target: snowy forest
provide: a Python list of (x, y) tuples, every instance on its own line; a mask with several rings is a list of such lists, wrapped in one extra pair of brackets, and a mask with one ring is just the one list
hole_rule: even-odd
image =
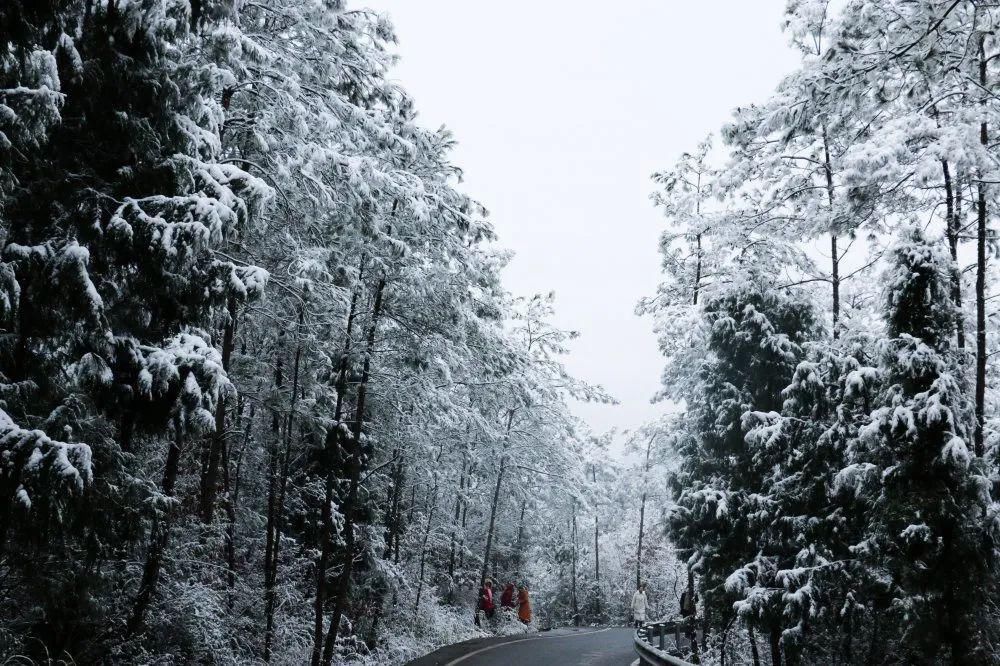
[(472, 621), (476, 590), (487, 575), (531, 585), (537, 625), (628, 619), (627, 602), (643, 564), (674, 594), (679, 571), (661, 531), (649, 527), (644, 546), (637, 548), (638, 482), (571, 413), (571, 401), (612, 401), (603, 389), (569, 377), (560, 360), (574, 334), (552, 324), (552, 295), (514, 297), (499, 282), (509, 253), (498, 243), (483, 206), (459, 191), (460, 170), (448, 161), (454, 138), (418, 125), (412, 99), (388, 78), (395, 36), (387, 17), (334, 0), (8, 0), (0, 4), (0, 407), (0, 660), (5, 663), (400, 664), (439, 645), (481, 635)]
[(440, 646), (488, 634), (473, 622), (477, 591), (487, 578), (530, 587), (535, 617), (529, 626), (500, 620), (489, 631), (510, 634), (575, 624), (629, 625), (631, 592), (648, 583), (651, 619), (676, 616), (681, 593), (696, 594), (702, 664), (988, 664), (1000, 661), (1000, 449), (996, 216), (1000, 206), (1000, 7), (975, 0), (788, 0), (783, 27), (801, 59), (768, 99), (738, 100), (730, 121), (652, 179), (652, 204), (663, 212), (662, 281), (635, 309), (654, 326), (664, 361), (660, 419), (625, 432), (595, 433), (573, 413), (577, 402), (615, 403), (610, 393), (565, 369), (576, 332), (556, 325), (554, 294), (518, 295), (506, 290), (501, 275), (511, 258), (481, 204), (464, 192), (450, 132), (423, 126), (412, 98), (390, 76), (397, 57), (391, 18), (343, 0), (4, 0), (0, 12), (0, 658), (9, 664), (402, 664)]
[(661, 242), (664, 281), (640, 309), (654, 316), (666, 365), (661, 396), (685, 407), (659, 424), (659, 446), (667, 448), (671, 497), (665, 516), (668, 538), (698, 579), (704, 626), (718, 661), (760, 664), (997, 664), (1000, 654), (997, 559), (998, 518), (997, 321), (996, 271), (1000, 127), (1000, 11), (994, 3), (962, 0), (788, 0), (784, 26), (802, 59), (767, 100), (743, 100), (716, 137), (697, 144), (670, 169), (657, 174), (655, 201), (670, 222)]

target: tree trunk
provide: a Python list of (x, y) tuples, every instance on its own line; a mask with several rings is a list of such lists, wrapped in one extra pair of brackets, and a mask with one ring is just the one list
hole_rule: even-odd
[(577, 590), (577, 528), (575, 498), (572, 507), (572, 601), (574, 616), (574, 624), (579, 627), (580, 621)]
[[(403, 476), (403, 463), (401, 459), (393, 466), (392, 479), (387, 500), (386, 525), (387, 535), (384, 556), (388, 560), (393, 552), (394, 543), (398, 538), (398, 528), (400, 524), (399, 515)], [(398, 448), (393, 455), (394, 459), (399, 457)]]
[[(237, 518), (236, 509), (239, 498), (239, 486), (242, 457), (248, 446), (254, 418), (256, 405), (251, 403), (248, 418), (246, 422), (242, 446), (238, 455), (235, 479), (231, 477), (231, 458), (228, 446), (223, 449), (223, 484), (225, 496), (225, 505), (227, 517), (226, 544), (226, 552), (229, 593), (228, 606), (231, 611), (235, 603), (236, 565), (236, 532)], [(242, 414), (242, 404), (238, 412)]]
[(200, 25), (202, 12), (202, 4), (203, 0), (190, 0), (190, 27), (192, 32), (197, 33)]
[(506, 463), (507, 452), (515, 409), (509, 409), (505, 436), (500, 459), (500, 463), (493, 498), (491, 505), (490, 518), (479, 584), (480, 589), (484, 586), (487, 575), (492, 546), (497, 512)]
[(519, 513), (518, 528), (515, 542), (516, 564), (516, 568), (519, 572), (522, 568), (523, 562), (522, 552), (523, 548), (524, 520), (526, 511), (527, 500), (522, 498), (521, 508)]
[[(314, 598), (314, 632), (311, 666), (319, 666), (322, 656), (324, 632), (323, 625), (326, 596), (327, 574), (331, 554), (333, 530), (332, 517), (332, 505), (334, 494), (336, 460), (340, 448), (341, 436), (341, 421), (347, 389), (347, 376), (353, 337), (353, 328), (356, 316), (360, 287), (353, 291), (345, 328), (345, 336), (335, 384), (336, 400), (332, 424), (326, 434), (323, 459), (325, 467), (325, 480), (324, 503), (321, 508), (320, 555), (317, 564), (316, 586)], [(363, 278), (364, 264), (362, 259), (359, 270), (359, 281)]]
[(418, 612), (424, 581), (425, 565), (428, 540), (437, 506), (438, 478), (435, 473), (435, 484), (429, 499), (429, 505), (427, 522), (421, 548), (418, 584), (415, 600), (414, 612)]
[(702, 269), (702, 258), (703, 254), (702, 247), (702, 233), (698, 233), (696, 236), (696, 272), (693, 293), (693, 305), (698, 305), (698, 303), (700, 292)]
[[(121, 418), (119, 439), (121, 450), (126, 453), (132, 453), (132, 439), (134, 431), (135, 419), (134, 410), (127, 407)], [(0, 537), (4, 536), (0, 533)]]
[[(263, 661), (268, 662), (270, 658), (273, 635), (273, 618), (274, 614), (276, 573), (274, 565), (276, 559), (279, 482), (281, 435), (281, 420), (277, 408), (272, 408), (272, 444), (269, 456), (268, 477), (267, 517), (265, 531), (264, 583), (265, 619)], [(283, 372), (281, 356), (281, 339), (284, 333), (279, 333), (275, 357), (274, 383), (276, 391), (280, 391), (283, 384)]]
[(831, 258), (832, 313), (832, 335), (834, 339), (839, 338), (840, 330), (840, 288), (838, 239), (833, 219), (835, 198), (832, 165), (830, 155), (827, 130), (824, 125), (822, 133), (824, 148), (824, 165), (828, 202), (830, 208), (831, 222), (830, 236)]
[[(695, 234), (696, 246), (696, 272), (693, 287), (693, 295), (692, 302), (697, 307), (699, 298), (701, 282), (703, 253), (702, 248), (702, 232), (703, 227), (699, 226), (699, 231)], [(702, 192), (702, 172), (699, 170), (697, 181), (696, 194), (696, 215), (700, 223)]]
[(832, 334), (834, 339), (838, 339), (840, 335), (840, 286), (838, 238), (836, 234), (831, 233), (830, 239), (831, 253), (831, 265), (832, 303)]
[(753, 666), (761, 666), (760, 657), (755, 635), (752, 626), (747, 625), (748, 631), (748, 636), (751, 649), (751, 653), (753, 662)]
[(770, 641), (770, 649), (772, 666), (781, 666), (782, 661), (781, 656), (781, 634), (780, 630), (776, 628), (772, 628), (769, 635)]
[(687, 570), (687, 583), (686, 590), (688, 595), (688, 599), (690, 599), (695, 609), (694, 615), (697, 616), (697, 605), (695, 601), (695, 595), (694, 574), (692, 566), (688, 563)]
[(641, 585), (641, 563), (642, 547), (644, 528), (644, 514), (646, 498), (646, 494), (644, 491), (641, 497), (639, 523), (636, 571), (636, 589)]
[(728, 643), (729, 632), (736, 620), (736, 616), (735, 613), (725, 625), (722, 632), (719, 650), (720, 666), (726, 666), (726, 661), (727, 653), (729, 648)]
[[(172, 519), (172, 508), (168, 505), (161, 520), (159, 516), (154, 517), (151, 533), (150, 546), (138, 591), (131, 615), (126, 626), (126, 635), (132, 637), (143, 628), (146, 613), (156, 591), (164, 553), (167, 547)], [(162, 482), (162, 494), (168, 498), (173, 498), (176, 479), (178, 473), (183, 433), (181, 415), (174, 416), (174, 433), (169, 445)]]
[[(402, 518), (402, 509), (398, 505), (395, 512), (395, 529), (396, 535), (393, 541), (393, 563), (398, 564), (400, 560), (400, 553), (399, 549), (402, 532), (404, 528)], [(400, 492), (397, 501), (401, 502), (406, 480), (405, 469), (401, 463), (400, 467), (401, 471), (400, 480)]]
[[(977, 341), (975, 383), (975, 416), (974, 451), (977, 456), (983, 456), (985, 450), (984, 440), (986, 372), (987, 354), (986, 299), (987, 259), (986, 249), (987, 241), (987, 216), (986, 185), (982, 180), (982, 172), (978, 185), (977, 230), (976, 328)], [(985, 90), (987, 82), (987, 60), (985, 56), (985, 35), (979, 35), (979, 72), (980, 84)], [(987, 122), (983, 121), (980, 126), (980, 141), (985, 148), (988, 144)]]
[(379, 623), (384, 613), (382, 596), (380, 599), (377, 609), (370, 626), (366, 640), (366, 644), (369, 650), (375, 650), (377, 639), (377, 631)]
[[(269, 602), (266, 607), (268, 632), (266, 637), (273, 642), (273, 618), (275, 610), (276, 590), (285, 504), (288, 481), (290, 476), (291, 440), (297, 399), (301, 351), (301, 344), (297, 347), (293, 367), (293, 379), (287, 415), (284, 427), (284, 445), (278, 468), (279, 472), (277, 487), (278, 491), (274, 509), (274, 518), (272, 523), (273, 535), (269, 570), (270, 576), (267, 598)], [(270, 656), (270, 641), (266, 646), (265, 662)], [(300, 425), (300, 438), (304, 435)]]
[(961, 276), (958, 268), (958, 247), (961, 224), (961, 197), (960, 184), (957, 194), (954, 187), (948, 160), (941, 160), (946, 198), (946, 236), (952, 261), (954, 266), (951, 276), (951, 294), (956, 317), (957, 347), (964, 351), (965, 345), (964, 319), (962, 312)]
[(599, 620), (602, 613), (601, 604), (600, 579), (599, 535), (599, 520), (595, 514), (594, 544), (595, 556), (595, 592), (596, 612)]
[[(595, 567), (595, 598), (597, 621), (600, 622), (602, 613), (601, 606), (600, 573), (599, 540), (599, 518), (595, 509), (594, 524), (594, 545)], [(592, 476), (593, 482), (596, 487), (596, 465), (592, 465)]]
[[(208, 524), (213, 523), (219, 482), (219, 470), (222, 453), (226, 440), (225, 420), (226, 416), (226, 399), (220, 395), (216, 409), (215, 420), (215, 431), (211, 438), (207, 464), (202, 477), (200, 511), (202, 522)], [(224, 330), (221, 353), (223, 370), (228, 374), (233, 350), (236, 325), (236, 300), (234, 296), (229, 296), (227, 318)]]
[(880, 663), (881, 650), (880, 649), (882, 640), (881, 631), (881, 625), (880, 621), (883, 609), (876, 599), (873, 605), (871, 638), (868, 649), (867, 662), (871, 664)]
[[(273, 634), (273, 624), (275, 601), (275, 573), (273, 565), (275, 559), (276, 539), (277, 503), (278, 491), (279, 457), (278, 444), (275, 443), (270, 453), (269, 459), (268, 480), (267, 515), (265, 539), (264, 576), (265, 626), (263, 656), (265, 662), (269, 661), (270, 657)], [(276, 416), (272, 421), (275, 429), (279, 428)]]
[[(459, 540), (459, 557), (458, 568), (463, 570), (465, 551), (464, 544), (465, 532), (467, 525), (468, 501), (463, 501), (461, 525), (461, 536)], [(470, 465), (470, 475), (469, 484), (471, 484), (471, 477), (472, 469)]]
[(407, 523), (409, 524), (413, 522), (415, 506), (416, 506), (416, 493), (418, 484), (414, 483), (411, 487), (411, 498), (409, 503), (407, 519)]
[(461, 509), (465, 487), (466, 459), (466, 454), (463, 452), (462, 466), (460, 476), (460, 481), (459, 492), (456, 497), (453, 524), (450, 540), (450, 549), (448, 571), (449, 578), (453, 581), (455, 573), (456, 553), (456, 544), (457, 530), (461, 514)]
[(402, 499), (405, 491), (406, 477), (406, 469), (402, 459), (397, 465), (394, 498), (392, 509), (393, 518), (392, 529), (391, 550), (387, 549), (386, 558), (392, 556), (395, 562), (399, 562), (399, 547), (403, 526), (403, 518)]
[(651, 448), (655, 435), (647, 442), (647, 448), (643, 480), (643, 491), (641, 496), (638, 538), (636, 570), (636, 589), (641, 585), (641, 567), (642, 545), (644, 533), (644, 514), (647, 495), (645, 489), (646, 475), (648, 475), (650, 462)]
[(849, 607), (845, 614), (845, 626), (844, 649), (844, 663), (849, 664), (853, 663), (853, 636), (854, 630), (853, 623), (854, 609)]
[(361, 377), (358, 387), (352, 436), (349, 441), (348, 462), (349, 489), (343, 507), (344, 553), (333, 611), (324, 644), (323, 664), (331, 664), (341, 619), (347, 604), (350, 591), (354, 560), (355, 537), (354, 533), (355, 515), (358, 499), (358, 488), (363, 465), (363, 446), (362, 439), (367, 393), (377, 329), (381, 313), (386, 279), (382, 276), (376, 290), (372, 316), (369, 328)]

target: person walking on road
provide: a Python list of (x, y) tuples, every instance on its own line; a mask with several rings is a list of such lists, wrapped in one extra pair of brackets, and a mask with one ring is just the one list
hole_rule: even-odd
[(631, 607), (635, 628), (638, 629), (642, 627), (646, 620), (646, 615), (648, 602), (646, 592), (646, 587), (645, 583), (640, 583), (632, 598)]
[(518, 617), (523, 624), (528, 625), (532, 619), (532, 612), (527, 585), (521, 585), (517, 598), (518, 608)]

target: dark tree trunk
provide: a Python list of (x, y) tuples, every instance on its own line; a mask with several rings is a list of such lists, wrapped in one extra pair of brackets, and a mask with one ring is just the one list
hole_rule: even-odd
[[(267, 515), (265, 539), (264, 578), (265, 624), (263, 658), (265, 662), (270, 660), (273, 635), (273, 626), (275, 598), (277, 547), (278, 497), (280, 493), (278, 475), (282, 467), (280, 461), (281, 439), (281, 418), (276, 407), (272, 409), (272, 444), (269, 457), (268, 478)], [(279, 334), (279, 343), (276, 349), (274, 382), (276, 390), (280, 392), (283, 382), (283, 373), (280, 340), (283, 334)]]
[(192, 31), (197, 32), (199, 28), (202, 14), (202, 0), (190, 0), (190, 26)]
[[(215, 422), (215, 431), (211, 437), (206, 467), (202, 475), (200, 511), (202, 522), (209, 524), (213, 522), (219, 482), (219, 470), (222, 451), (226, 444), (226, 399), (220, 396), (216, 407)], [(230, 368), (233, 349), (236, 324), (236, 301), (234, 296), (229, 296), (227, 318), (224, 329), (221, 354), (223, 370), (228, 374)]]
[[(597, 621), (600, 622), (602, 614), (600, 582), (600, 564), (599, 541), (599, 518), (595, 509), (594, 524), (594, 545), (595, 567), (595, 598)], [(592, 480), (596, 488), (596, 465), (592, 465)]]
[(752, 626), (748, 625), (748, 636), (751, 649), (751, 653), (753, 662), (753, 666), (761, 666), (760, 657), (755, 635)]
[(276, 573), (273, 566), (276, 560), (277, 536), (276, 531), (278, 495), (278, 477), (280, 466), (278, 448), (276, 444), (270, 454), (266, 528), (265, 543), (264, 575), (265, 625), (263, 658), (265, 662), (270, 660), (273, 635), (273, 624), (276, 593)]
[(694, 572), (692, 566), (688, 563), (686, 574), (687, 572), (687, 580), (686, 591), (689, 599), (691, 599), (695, 609), (695, 616), (697, 613), (696, 601), (694, 603), (695, 595)]
[[(320, 554), (317, 564), (317, 574), (314, 601), (314, 625), (313, 648), (311, 656), (311, 666), (319, 666), (322, 655), (324, 633), (323, 624), (326, 598), (327, 576), (331, 554), (333, 530), (332, 517), (332, 503), (334, 498), (335, 474), (335, 464), (341, 448), (341, 423), (347, 390), (347, 377), (353, 337), (353, 328), (356, 317), (360, 286), (353, 291), (345, 328), (345, 337), (335, 382), (336, 400), (332, 425), (326, 436), (324, 450), (325, 480), (324, 503), (321, 509)], [(359, 284), (364, 272), (364, 260), (359, 267)]]
[(872, 664), (880, 663), (881, 649), (881, 625), (880, 621), (883, 609), (876, 599), (873, 605), (871, 638), (868, 649), (867, 663)]
[(456, 534), (461, 514), (461, 509), (465, 487), (465, 480), (466, 466), (465, 453), (463, 452), (462, 466), (460, 476), (460, 481), (459, 492), (455, 501), (455, 506), (450, 543), (449, 563), (448, 570), (449, 578), (453, 580), (455, 574), (456, 552)]
[(848, 608), (845, 614), (844, 658), (844, 663), (849, 664), (853, 663), (853, 638), (854, 628), (853, 624), (854, 612), (854, 608)]
[[(464, 559), (465, 553), (464, 540), (465, 530), (467, 526), (468, 501), (463, 501), (461, 525), (461, 537), (459, 541), (459, 561), (458, 565), (459, 569), (464, 568)], [(471, 476), (472, 470), (470, 466), (470, 478), (469, 482), (471, 485)]]
[[(386, 531), (386, 545), (384, 553), (384, 558), (389, 559), (393, 551), (394, 542), (397, 537), (398, 515), (400, 501), (402, 473), (402, 462), (400, 459), (392, 468), (391, 483), (388, 489), (385, 523)], [(399, 453), (398, 449), (394, 451), (393, 458), (398, 460)]]
[(772, 628), (769, 633), (771, 658), (772, 666), (781, 666), (782, 661), (781, 654), (781, 634), (780, 630), (776, 628)]
[[(644, 518), (646, 499), (645, 487), (641, 495), (637, 551), (636, 574), (636, 589), (641, 585), (641, 566), (642, 548), (644, 533)], [(651, 449), (654, 438), (652, 436), (647, 444), (647, 449), (645, 461), (644, 474), (643, 482), (645, 483), (645, 476), (649, 471)]]
[(522, 554), (523, 550), (524, 519), (525, 519), (527, 501), (526, 499), (522, 499), (519, 515), (517, 535), (516, 535), (514, 552), (516, 553), (516, 568), (519, 572), (522, 568), (523, 562)]
[[(251, 403), (248, 417), (244, 425), (243, 442), (237, 457), (235, 479), (231, 475), (231, 457), (227, 446), (223, 451), (224, 455), (223, 466), (224, 474), (223, 478), (227, 519), (226, 544), (226, 554), (228, 574), (228, 587), (230, 592), (228, 607), (232, 609), (235, 601), (234, 594), (236, 579), (236, 536), (237, 516), (236, 509), (238, 505), (239, 498), (240, 476), (243, 454), (248, 447), (255, 413), (255, 405)], [(239, 410), (242, 415), (242, 405)]]
[[(396, 565), (400, 560), (400, 551), (399, 551), (401, 536), (404, 529), (402, 518), (402, 508), (397, 505), (395, 523), (395, 529), (396, 535), (393, 541), (393, 560)], [(405, 487), (406, 478), (405, 473), (405, 469), (401, 465), (400, 488), (399, 501), (401, 502), (403, 491)]]
[(132, 453), (132, 441), (134, 430), (135, 419), (132, 409), (127, 409), (121, 418), (119, 442), (121, 450), (126, 453)]
[(703, 256), (702, 245), (702, 233), (698, 233), (696, 236), (696, 272), (693, 293), (693, 305), (698, 305), (702, 275), (702, 260)]
[(407, 523), (409, 524), (413, 522), (414, 512), (416, 504), (416, 497), (417, 485), (415, 482), (411, 487), (411, 498), (409, 504), (407, 516)]
[(831, 241), (831, 275), (832, 297), (832, 334), (834, 339), (839, 338), (840, 330), (840, 286), (839, 265), (840, 259), (838, 245), (837, 229), (833, 225), (834, 204), (835, 200), (833, 174), (827, 131), (824, 126), (823, 130), (824, 156), (824, 169), (826, 181), (827, 194), (831, 217), (831, 227), (830, 231)]
[(344, 553), (341, 572), (338, 582), (334, 608), (324, 643), (323, 664), (331, 664), (341, 619), (346, 608), (351, 586), (351, 578), (353, 571), (355, 542), (354, 527), (360, 477), (363, 467), (363, 448), (361, 440), (363, 429), (367, 393), (377, 329), (382, 309), (383, 297), (386, 281), (384, 277), (379, 282), (376, 290), (372, 316), (368, 334), (361, 377), (358, 387), (352, 436), (349, 442), (348, 460), (349, 490), (343, 505), (344, 523)]
[(392, 512), (391, 539), (391, 549), (387, 548), (386, 558), (392, 556), (395, 562), (399, 562), (399, 546), (403, 529), (403, 518), (402, 499), (404, 494), (406, 481), (406, 469), (401, 459), (396, 468), (395, 489), (393, 500)]
[(491, 552), (497, 512), (506, 464), (507, 452), (515, 409), (509, 409), (505, 436), (500, 459), (500, 463), (492, 502), (486, 542), (479, 584), (480, 589), (484, 586), (487, 575)]
[[(132, 612), (126, 626), (126, 636), (135, 636), (143, 627), (147, 610), (156, 592), (164, 554), (168, 545), (170, 528), (172, 521), (172, 510), (168, 506), (163, 517), (155, 516), (151, 530), (150, 547), (144, 567), (140, 584)], [(162, 482), (162, 494), (169, 498), (173, 497), (179, 466), (183, 433), (181, 416), (177, 414), (174, 418), (174, 433), (169, 445)]]
[(952, 261), (954, 266), (951, 277), (951, 294), (956, 316), (956, 331), (958, 348), (964, 350), (965, 343), (964, 318), (962, 312), (961, 275), (958, 269), (958, 247), (961, 224), (961, 196), (960, 183), (957, 194), (952, 178), (947, 160), (941, 160), (946, 198), (946, 236)]
[(434, 487), (428, 501), (429, 504), (427, 522), (421, 548), (418, 583), (417, 591), (415, 597), (414, 612), (419, 611), (419, 607), (424, 581), (425, 566), (428, 540), (437, 506), (438, 481), (436, 476)]
[(735, 614), (725, 625), (722, 632), (719, 652), (720, 662), (720, 666), (726, 666), (727, 661), (726, 661), (728, 649), (728, 639), (730, 630), (736, 619)]
[[(696, 272), (693, 287), (693, 294), (692, 303), (696, 306), (699, 300), (702, 275), (703, 252), (702, 243), (703, 227), (699, 227), (699, 231), (695, 234), (696, 248)], [(702, 191), (702, 174), (699, 170), (697, 181), (696, 202), (696, 214), (700, 222)]]
[(577, 528), (575, 500), (574, 499), (572, 509), (572, 601), (574, 616), (574, 624), (579, 626), (580, 622), (577, 589)]
[[(974, 451), (977, 456), (983, 456), (985, 450), (984, 442), (987, 349), (986, 301), (987, 259), (987, 200), (986, 185), (981, 179), (978, 184), (977, 233), (976, 319), (976, 335), (977, 339), (975, 385), (975, 416)], [(979, 72), (980, 84), (985, 91), (987, 82), (987, 60), (985, 54), (985, 36), (981, 35), (979, 41)], [(980, 141), (985, 148), (988, 144), (988, 131), (987, 124), (984, 120), (980, 126)]]
[(600, 568), (599, 545), (599, 523), (598, 518), (595, 514), (594, 548), (595, 550), (595, 591), (596, 611), (599, 622), (602, 612), (601, 603), (600, 580)]

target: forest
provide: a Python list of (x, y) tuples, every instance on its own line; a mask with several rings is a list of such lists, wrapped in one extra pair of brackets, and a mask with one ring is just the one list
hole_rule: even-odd
[[(638, 573), (635, 480), (569, 410), (572, 400), (611, 402), (604, 390), (568, 376), (560, 360), (575, 334), (552, 324), (553, 296), (514, 297), (500, 282), (508, 258), (480, 204), (460, 192), (461, 171), (448, 160), (454, 137), (418, 125), (412, 99), (388, 77), (395, 37), (387, 17), (333, 0), (6, 0), (0, 6), (0, 661), (10, 664), (332, 664), (400, 664), (442, 644), (482, 635), (472, 622), (475, 591), (487, 575), (531, 585), (538, 626), (622, 617)], [(678, 572), (661, 533), (649, 526), (643, 562), (673, 585)]]
[(740, 100), (729, 121), (652, 179), (652, 204), (663, 213), (662, 280), (635, 309), (653, 325), (663, 357), (662, 418), (624, 432), (594, 433), (573, 411), (577, 402), (615, 403), (606, 389), (568, 373), (565, 360), (578, 333), (555, 324), (555, 294), (517, 295), (504, 288), (503, 270), (511, 259), (482, 204), (465, 194), (450, 131), (424, 127), (411, 97), (390, 75), (397, 58), (391, 18), (342, 0), (4, 0), (0, 12), (0, 658), (8, 664), (402, 664), (435, 648), (489, 633), (473, 622), (477, 591), (486, 579), (530, 587), (535, 619), (495, 623), (488, 631), (513, 634), (569, 625), (628, 625), (635, 587), (648, 584), (651, 619), (676, 616), (681, 593), (696, 594), (702, 664), (991, 664), (1000, 662), (1000, 482), (995, 214), (1000, 207), (1000, 7), (977, 0), (788, 0), (782, 24), (800, 62), (765, 100)]
[(994, 4), (966, 0), (788, 1), (783, 28), (802, 58), (769, 98), (739, 106), (721, 129), (655, 177), (655, 200), (669, 222), (660, 246), (665, 280), (639, 308), (654, 317), (666, 365), (661, 396), (685, 407), (659, 424), (659, 445), (667, 448), (672, 503), (665, 512), (667, 537), (697, 579), (708, 646), (719, 663), (822, 664), (998, 664), (998, 481), (996, 239), (993, 220), (998, 206), (1000, 12)]

